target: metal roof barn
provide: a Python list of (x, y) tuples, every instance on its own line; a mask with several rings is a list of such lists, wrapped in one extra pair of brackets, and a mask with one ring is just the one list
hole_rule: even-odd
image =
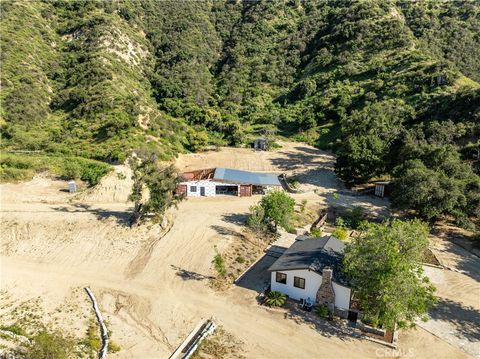
[(222, 168), (216, 168), (214, 173), (213, 180), (232, 183), (248, 184), (266, 186), (282, 186), (276, 174), (266, 173), (258, 173), (232, 169)]

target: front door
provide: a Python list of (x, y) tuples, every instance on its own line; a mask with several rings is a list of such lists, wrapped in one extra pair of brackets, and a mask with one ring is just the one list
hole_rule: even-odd
[(200, 194), (201, 196), (205, 196), (205, 187), (200, 187)]

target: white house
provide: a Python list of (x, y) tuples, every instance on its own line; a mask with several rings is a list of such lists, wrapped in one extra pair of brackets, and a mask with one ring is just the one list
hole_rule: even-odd
[(333, 311), (342, 316), (347, 316), (350, 308), (351, 296), (351, 289), (347, 280), (342, 271), (342, 260), (345, 243), (332, 236), (327, 236), (320, 238), (310, 238), (304, 239), (300, 237), (274, 263), (269, 269), (271, 273), (271, 290), (281, 292), (296, 300), (309, 300), (315, 303), (327, 305)]

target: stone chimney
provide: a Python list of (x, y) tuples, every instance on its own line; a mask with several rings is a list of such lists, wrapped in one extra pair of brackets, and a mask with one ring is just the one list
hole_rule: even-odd
[(333, 272), (332, 269), (327, 267), (323, 269), (322, 274), (322, 282), (316, 296), (316, 299), (319, 304), (325, 304), (328, 306), (329, 310), (333, 311), (334, 307), (335, 299), (335, 295), (332, 284), (332, 276)]

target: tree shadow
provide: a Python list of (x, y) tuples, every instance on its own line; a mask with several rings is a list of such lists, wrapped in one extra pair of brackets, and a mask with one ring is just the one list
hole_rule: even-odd
[(65, 212), (70, 213), (84, 213), (86, 212), (94, 214), (99, 220), (110, 218), (114, 218), (119, 225), (130, 226), (131, 213), (124, 211), (117, 211), (107, 210), (99, 208), (93, 208), (92, 206), (85, 204), (72, 204), (69, 206), (54, 207), (53, 209), (57, 211)]
[(460, 303), (444, 298), (440, 298), (436, 306), (430, 310), (429, 314), (432, 319), (446, 321), (453, 324), (457, 330), (454, 335), (460, 338), (465, 338), (472, 342), (476, 342), (480, 341), (480, 332), (479, 328), (480, 324), (480, 311), (470, 306), (464, 306)]
[[(291, 171), (305, 168), (305, 166), (316, 164), (320, 165), (321, 163), (319, 159), (320, 154), (316, 154), (296, 153), (282, 151), (278, 153), (283, 156), (280, 158), (274, 158), (270, 159), (271, 164), (275, 165), (278, 168), (283, 171)], [(304, 147), (299, 147), (296, 149), (301, 149)]]
[(246, 237), (242, 234), (234, 230), (223, 226), (215, 225), (211, 225), (210, 228), (211, 228), (217, 232), (219, 234), (223, 236), (230, 236), (240, 238), (244, 238)]
[(240, 226), (245, 225), (246, 222), (249, 215), (248, 213), (240, 213), (242, 214), (236, 213), (230, 213), (222, 216), (222, 220), (225, 222), (235, 224)]
[(338, 178), (333, 169), (326, 167), (322, 167), (321, 165), (317, 168), (315, 168), (304, 171), (295, 175), (295, 179), (297, 179), (300, 184), (307, 184), (316, 186), (321, 187), (325, 189), (335, 190), (342, 189), (342, 190), (346, 188), (343, 182)]
[[(452, 253), (455, 257), (455, 262), (454, 267), (462, 273), (480, 282), (480, 257), (472, 252), (472, 248), (467, 246), (470, 244), (466, 238), (454, 228), (446, 228), (442, 227), (441, 229), (435, 228), (431, 233), (444, 240), (445, 249), (435, 249), (436, 251), (443, 252), (447, 252), (450, 256)], [(442, 262), (442, 258), (439, 256), (440, 262)]]
[(171, 268), (175, 270), (176, 272), (175, 274), (185, 281), (190, 280), (199, 281), (211, 279), (212, 279), (216, 278), (212, 276), (207, 276), (202, 274), (191, 271), (186, 270), (171, 264)]

